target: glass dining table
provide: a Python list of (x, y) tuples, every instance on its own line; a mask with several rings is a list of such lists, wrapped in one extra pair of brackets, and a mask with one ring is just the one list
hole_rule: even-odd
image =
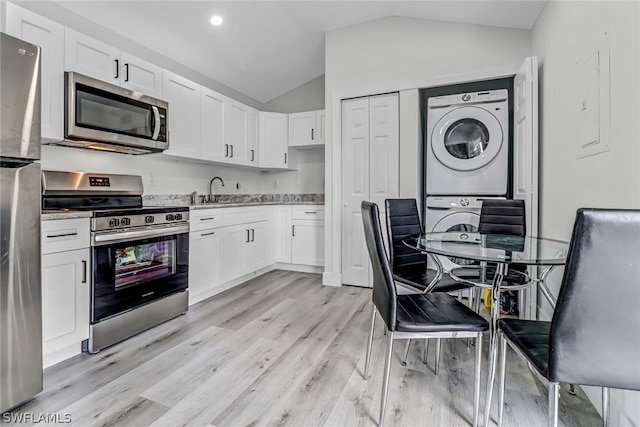
[[(478, 262), (482, 269), (489, 263), (496, 265), (496, 272), (491, 282), (470, 282), (467, 278), (462, 281), (482, 287), (491, 287), (489, 354), (489, 371), (487, 385), (484, 426), (488, 426), (488, 421), (496, 369), (498, 344), (497, 325), (500, 314), (500, 294), (502, 282), (510, 267), (516, 265), (545, 267), (537, 276), (530, 278), (527, 285), (537, 284), (545, 299), (555, 308), (555, 301), (544, 280), (554, 267), (565, 264), (569, 246), (568, 242), (532, 236), (520, 236), (493, 234), (484, 234), (468, 232), (431, 232), (407, 237), (402, 241), (406, 246), (420, 252), (431, 255), (437, 255)], [(438, 270), (436, 279), (443, 275), (442, 266), (437, 257), (432, 257)], [(484, 277), (483, 270), (478, 277)]]

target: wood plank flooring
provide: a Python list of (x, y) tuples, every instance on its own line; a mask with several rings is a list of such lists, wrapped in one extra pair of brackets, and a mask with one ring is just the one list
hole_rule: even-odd
[[(352, 287), (322, 287), (320, 275), (275, 270), (191, 307), (188, 313), (94, 355), (83, 354), (45, 370), (45, 391), (16, 410), (12, 414), (69, 414), (74, 426), (372, 426), (377, 424), (384, 355), (383, 322), (377, 321), (373, 350), (371, 378), (365, 382), (362, 377), (370, 313), (371, 290)], [(398, 359), (405, 346), (396, 341), (385, 424), (397, 426), (434, 426), (441, 427), (470, 425), (472, 417), (473, 346), (467, 347), (466, 340), (446, 340), (444, 344), (439, 376), (433, 374), (434, 351), (430, 352), (427, 366), (421, 362), (421, 343), (412, 343), (407, 367), (401, 366)], [(507, 392), (504, 426), (545, 426), (547, 410), (546, 388), (536, 381), (524, 363), (510, 352), (508, 363)], [(582, 391), (572, 397), (564, 387), (561, 393), (561, 425), (571, 427), (600, 425), (600, 418)], [(496, 416), (498, 406), (494, 404), (492, 415)]]

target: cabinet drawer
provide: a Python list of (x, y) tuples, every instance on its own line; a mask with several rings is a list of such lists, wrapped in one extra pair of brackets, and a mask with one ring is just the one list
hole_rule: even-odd
[(230, 209), (227, 215), (226, 224), (228, 226), (244, 224), (268, 220), (269, 213), (267, 209), (263, 207), (244, 207), (242, 208), (236, 208)]
[(324, 220), (324, 205), (302, 205), (298, 206), (292, 206), (292, 219), (297, 220), (295, 219), (308, 220), (312, 219), (319, 220)]
[(223, 209), (213, 208), (211, 209), (203, 209), (191, 210), (190, 215), (190, 231), (199, 231), (219, 227), (224, 225), (224, 221), (225, 214)]
[(90, 229), (89, 218), (49, 220), (42, 222), (41, 233), (41, 248), (42, 254), (47, 254), (64, 251), (86, 248), (90, 246)]

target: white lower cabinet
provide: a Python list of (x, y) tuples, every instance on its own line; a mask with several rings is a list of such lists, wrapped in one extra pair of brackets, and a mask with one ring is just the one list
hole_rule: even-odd
[(324, 266), (324, 222), (316, 220), (292, 220), (291, 257), (291, 263), (305, 265), (320, 266)]
[(318, 205), (294, 205), (292, 206), (278, 206), (275, 215), (275, 241), (274, 247), (277, 262), (311, 266), (324, 266), (324, 206)]
[(216, 287), (220, 281), (220, 265), (219, 261), (220, 249), (220, 234), (218, 230), (212, 229), (207, 230), (190, 232), (189, 265), (189, 296), (190, 302), (199, 300), (203, 295), (208, 296), (207, 293)]
[(191, 217), (189, 279), (189, 294), (190, 304), (203, 300), (232, 286), (237, 279), (261, 269), (275, 262), (271, 255), (270, 244), (273, 234), (272, 217), (270, 208), (247, 207), (249, 208), (217, 208), (192, 210)]
[(250, 272), (261, 268), (267, 266), (267, 221), (263, 221), (255, 223), (249, 224), (248, 223), (247, 228), (249, 236), (249, 242), (247, 242), (245, 255), (247, 272)]
[(222, 277), (222, 281), (228, 281), (267, 266), (267, 244), (266, 240), (267, 224), (267, 220), (258, 222), (232, 226), (220, 229), (221, 236), (220, 241), (222, 250), (220, 258)]
[(274, 220), (275, 224), (274, 243), (275, 261), (283, 263), (291, 263), (291, 206), (276, 206)]
[(220, 258), (222, 281), (228, 281), (240, 276), (244, 273), (246, 264), (246, 246), (249, 240), (247, 227), (244, 225), (238, 225), (236, 226), (224, 227), (220, 229), (220, 242), (223, 249), (220, 254)]
[(81, 352), (81, 342), (89, 337), (90, 277), (89, 264), (90, 260), (88, 219), (72, 219), (70, 220), (56, 220), (43, 222), (42, 231), (42, 303), (43, 325), (43, 367), (48, 367)]

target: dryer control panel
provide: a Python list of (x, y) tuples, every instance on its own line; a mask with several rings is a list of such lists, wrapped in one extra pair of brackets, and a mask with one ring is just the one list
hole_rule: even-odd
[(482, 103), (498, 102), (507, 100), (508, 96), (508, 89), (501, 89), (499, 90), (486, 91), (449, 95), (429, 98), (427, 102), (428, 108), (441, 108), (456, 105), (468, 105)]

